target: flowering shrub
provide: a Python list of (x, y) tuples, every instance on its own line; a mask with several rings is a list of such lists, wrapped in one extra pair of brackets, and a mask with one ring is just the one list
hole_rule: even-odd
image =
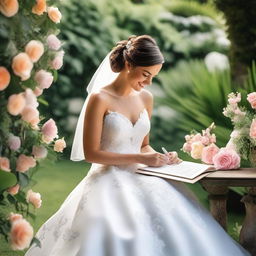
[(219, 149), (216, 144), (216, 138), (215, 134), (211, 134), (211, 132), (215, 127), (213, 122), (207, 129), (202, 131), (202, 133), (198, 133), (193, 131), (190, 135), (186, 135), (185, 138), (186, 142), (183, 146), (182, 150), (190, 155), (193, 159), (199, 159), (203, 162), (207, 164), (213, 164), (216, 169), (235, 169), (240, 167), (240, 156), (233, 147), (227, 146), (224, 148)]
[[(62, 68), (64, 52), (61, 48), (62, 42), (56, 37), (59, 32), (56, 24), (61, 21), (61, 13), (56, 6), (60, 1), (42, 0), (0, 0), (0, 124), (0, 202), (1, 206), (0, 217), (0, 232), (11, 245), (12, 250), (22, 250), (28, 247), (32, 241), (38, 242), (34, 237), (34, 230), (25, 217), (34, 217), (29, 208), (30, 203), (34, 208), (39, 208), (42, 202), (40, 193), (26, 189), (30, 184), (32, 174), (40, 162), (53, 152), (62, 152), (66, 145), (64, 139), (58, 139), (58, 130), (54, 120), (44, 120), (37, 109), (40, 103), (46, 103), (41, 95), (45, 89), (49, 88), (57, 78), (57, 70)], [(7, 213), (11, 209), (20, 213)]]
[(250, 162), (252, 166), (255, 166), (256, 158), (255, 160), (256, 146), (256, 111), (255, 113), (256, 105), (256, 92), (252, 92), (247, 95), (247, 99), (249, 107), (242, 106), (241, 108), (238, 104), (241, 102), (241, 93), (230, 93), (228, 96), (228, 104), (226, 108), (225, 107), (223, 113), (226, 117), (230, 118), (232, 123), (234, 127), (233, 131), (230, 136), (231, 137), (228, 143), (229, 147), (233, 148), (240, 154), (241, 158)]

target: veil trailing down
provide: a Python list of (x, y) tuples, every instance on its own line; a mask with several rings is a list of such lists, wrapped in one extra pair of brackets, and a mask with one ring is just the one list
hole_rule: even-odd
[(106, 85), (109, 84), (117, 77), (118, 73), (114, 73), (111, 69), (109, 60), (111, 52), (109, 52), (100, 65), (93, 76), (87, 87), (88, 96), (87, 97), (85, 101), (79, 116), (72, 146), (71, 155), (70, 159), (73, 161), (79, 161), (84, 160), (83, 139), (82, 141), (83, 135), (83, 126), (85, 112), (88, 102), (90, 94), (99, 90)]
[[(34, 245), (27, 251), (26, 256), (145, 256), (242, 256), (250, 254), (231, 238), (213, 218), (205, 208), (201, 206), (194, 194), (181, 182), (173, 181), (168, 181), (158, 177), (142, 175), (136, 173), (137, 164), (115, 165), (106, 165), (93, 163), (87, 175), (75, 188), (69, 195), (56, 213), (43, 224), (36, 235), (41, 243), (41, 248)], [(150, 118), (145, 107), (134, 124), (118, 112), (110, 112), (104, 116), (100, 145), (101, 150), (121, 154), (140, 154), (143, 140), (150, 130)], [(87, 89), (89, 94), (97, 91), (114, 80), (119, 75), (111, 70), (109, 60), (110, 52), (104, 60), (94, 75)], [(75, 161), (84, 160), (83, 143), (83, 120), (88, 101), (89, 95), (85, 102), (78, 121), (71, 154), (71, 160)]]

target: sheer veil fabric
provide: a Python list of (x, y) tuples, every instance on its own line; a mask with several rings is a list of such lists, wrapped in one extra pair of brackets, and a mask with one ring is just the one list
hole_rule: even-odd
[(111, 83), (117, 77), (119, 73), (117, 73), (113, 72), (110, 65), (110, 61), (109, 59), (112, 51), (110, 51), (106, 56), (97, 69), (87, 87), (88, 96), (87, 97), (85, 101), (79, 116), (76, 128), (72, 146), (71, 155), (70, 159), (73, 161), (80, 161), (85, 159), (84, 155), (83, 144), (83, 132), (84, 126), (83, 128), (84, 117), (87, 105), (89, 100), (90, 94), (98, 91), (103, 87)]

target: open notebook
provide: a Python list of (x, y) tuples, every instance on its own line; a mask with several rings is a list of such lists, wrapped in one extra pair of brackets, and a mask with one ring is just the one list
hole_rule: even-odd
[(143, 165), (139, 165), (137, 171), (137, 173), (151, 175), (160, 177), (170, 179), (187, 182), (190, 183), (194, 183), (206, 176), (211, 172), (215, 171), (215, 170), (212, 165), (209, 165), (191, 162), (187, 161), (184, 161), (178, 164), (168, 165), (167, 165), (160, 167), (151, 167)]

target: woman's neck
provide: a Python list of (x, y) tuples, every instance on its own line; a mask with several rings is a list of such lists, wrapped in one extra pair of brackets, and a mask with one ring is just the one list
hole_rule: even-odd
[(120, 73), (116, 79), (112, 82), (111, 86), (116, 94), (121, 97), (127, 97), (132, 95), (134, 91), (132, 87), (129, 84), (126, 77), (125, 77)]

